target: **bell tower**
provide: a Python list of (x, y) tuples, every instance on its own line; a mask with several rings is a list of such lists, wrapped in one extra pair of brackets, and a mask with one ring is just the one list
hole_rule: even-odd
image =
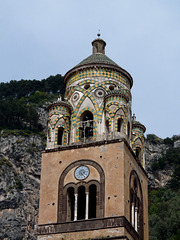
[(66, 89), (64, 100), (60, 98), (48, 107), (48, 113), (47, 148), (42, 154), (41, 182), (40, 191), (39, 218), (37, 229), (38, 240), (54, 239), (52, 240), (109, 239), (148, 240), (148, 200), (147, 175), (144, 169), (145, 164), (144, 155), (144, 138), (145, 126), (136, 120), (135, 114), (132, 117), (131, 106), (132, 97), (131, 92), (133, 80), (130, 74), (105, 55), (106, 42), (100, 38), (100, 34), (92, 43), (93, 49), (92, 54), (66, 73), (64, 79)]

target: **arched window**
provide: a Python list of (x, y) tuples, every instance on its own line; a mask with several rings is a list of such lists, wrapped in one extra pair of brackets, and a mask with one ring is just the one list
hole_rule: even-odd
[(130, 137), (130, 123), (128, 121), (127, 128), (127, 134), (129, 140)]
[(63, 145), (63, 140), (64, 130), (61, 126), (58, 130), (58, 135), (57, 144), (59, 145)]
[(78, 189), (78, 198), (77, 213), (77, 220), (85, 219), (86, 203), (86, 199), (85, 188), (84, 186), (80, 186)]
[(80, 120), (80, 139), (84, 139), (84, 141), (89, 138), (93, 136), (93, 115), (90, 111), (86, 111), (81, 115)]
[(91, 186), (90, 184), (89, 191), (89, 218), (96, 218), (96, 201), (97, 189), (96, 185), (92, 184)]
[(119, 118), (118, 121), (117, 130), (118, 132), (122, 132), (123, 123), (123, 119)]
[(100, 207), (99, 203), (100, 199), (100, 195), (98, 195), (99, 189), (100, 191), (100, 186), (99, 182), (94, 183), (94, 181), (87, 183), (84, 182), (81, 186), (82, 182), (79, 187), (73, 183), (72, 182), (68, 188), (69, 183), (67, 186), (66, 189), (66, 199), (67, 203), (66, 208), (66, 221), (86, 220), (98, 217), (102, 217), (100, 214)]
[(108, 134), (110, 131), (109, 124), (109, 120), (106, 120), (106, 130)]
[(72, 187), (68, 188), (67, 193), (67, 220), (69, 221), (73, 221), (74, 219), (74, 210), (75, 200), (74, 193), (74, 189), (75, 188)]
[(135, 154), (138, 160), (141, 161), (141, 148), (140, 147), (136, 147), (136, 154)]
[(136, 232), (137, 231), (142, 238), (143, 240), (143, 204), (142, 191), (139, 179), (137, 173), (134, 171), (131, 172), (130, 181), (130, 218), (131, 224), (134, 228)]
[[(92, 218), (104, 218), (105, 191), (104, 193), (105, 187), (105, 177), (104, 172), (101, 166), (94, 161), (82, 159), (72, 163), (64, 170), (60, 177), (59, 181), (58, 198), (57, 221), (59, 222), (72, 221), (76, 221), (81, 219), (86, 220)], [(78, 178), (77, 178), (75, 182), (72, 180), (67, 181), (68, 177), (65, 182), (66, 175), (72, 176), (75, 169), (79, 166), (83, 166), (84, 165), (88, 167), (91, 166), (96, 169), (99, 174), (99, 180), (89, 180), (89, 178), (82, 180)]]

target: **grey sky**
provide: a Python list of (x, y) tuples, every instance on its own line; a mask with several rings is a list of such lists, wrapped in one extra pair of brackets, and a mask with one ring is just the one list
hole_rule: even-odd
[(91, 41), (95, 39), (99, 28), (101, 32), (101, 36), (107, 43), (105, 54), (130, 73), (135, 81), (132, 89), (133, 99), (133, 111), (137, 115), (137, 120), (144, 124), (147, 128), (147, 133), (154, 133), (162, 138), (169, 137), (175, 134), (180, 134), (180, 0), (174, 0), (90, 0), (15, 0), (0, 0), (0, 82), (7, 82), (11, 80), (30, 79), (35, 79), (40, 80), (59, 73), (63, 75), (72, 67), (91, 54)]

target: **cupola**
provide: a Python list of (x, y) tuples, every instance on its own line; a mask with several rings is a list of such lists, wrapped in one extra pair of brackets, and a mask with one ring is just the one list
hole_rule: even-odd
[(99, 53), (104, 54), (105, 54), (105, 50), (106, 42), (100, 38), (99, 39), (100, 35), (101, 34), (97, 34), (98, 38), (96, 39), (92, 42), (93, 50), (93, 54)]

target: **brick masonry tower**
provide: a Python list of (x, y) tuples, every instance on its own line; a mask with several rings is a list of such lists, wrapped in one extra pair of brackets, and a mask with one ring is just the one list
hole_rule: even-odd
[(99, 37), (92, 42), (93, 53), (65, 74), (64, 81), (66, 88), (64, 100), (60, 98), (48, 107), (49, 116), (48, 120), (47, 147), (42, 154), (41, 182), (40, 191), (39, 220), (37, 228), (38, 240), (62, 240), (111, 239), (148, 240), (148, 198), (147, 175), (144, 169), (144, 136), (145, 128), (131, 112), (131, 91), (133, 80), (130, 74), (105, 55), (106, 42)]

